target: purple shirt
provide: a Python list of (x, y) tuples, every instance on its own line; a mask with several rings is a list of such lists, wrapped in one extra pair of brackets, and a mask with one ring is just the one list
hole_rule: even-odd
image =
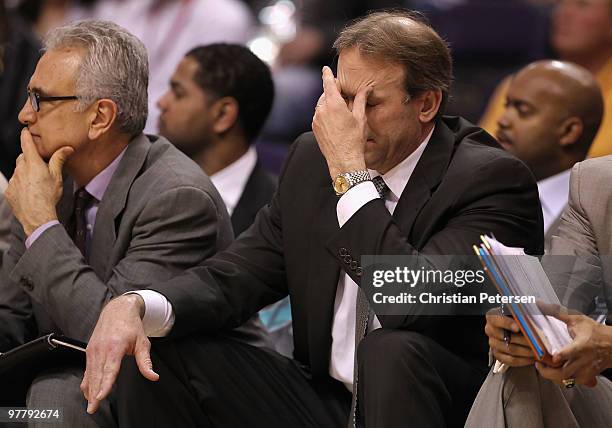
[[(90, 244), (99, 204), (102, 199), (111, 180), (127, 148), (127, 146), (108, 166), (97, 175), (85, 186), (85, 190), (94, 197), (85, 210), (85, 214), (87, 226), (86, 235), (86, 243), (88, 251)], [(54, 225), (59, 224), (59, 220), (53, 220), (38, 227), (25, 241), (26, 250), (48, 229)], [(75, 183), (74, 194), (78, 190)]]

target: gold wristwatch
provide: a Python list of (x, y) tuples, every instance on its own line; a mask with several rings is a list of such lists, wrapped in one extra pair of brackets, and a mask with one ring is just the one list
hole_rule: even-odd
[(347, 192), (351, 188), (360, 183), (371, 180), (370, 173), (366, 170), (362, 170), (351, 172), (338, 174), (332, 183), (335, 192), (337, 196), (341, 196)]

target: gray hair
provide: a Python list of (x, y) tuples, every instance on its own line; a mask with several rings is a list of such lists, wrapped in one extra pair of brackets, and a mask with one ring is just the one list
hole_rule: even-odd
[(120, 26), (108, 21), (89, 20), (75, 22), (56, 28), (48, 33), (43, 43), (43, 51), (64, 49), (72, 47), (85, 48), (87, 52), (76, 75), (76, 93), (80, 101), (78, 108), (82, 111), (95, 100), (106, 98), (115, 102), (118, 110), (116, 124), (120, 131), (133, 137), (141, 133), (145, 125), (148, 112), (148, 102), (147, 95), (149, 70), (146, 47), (139, 39)]

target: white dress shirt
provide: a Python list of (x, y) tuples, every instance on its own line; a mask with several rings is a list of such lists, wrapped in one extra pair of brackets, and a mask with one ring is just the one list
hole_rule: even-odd
[(217, 189), (223, 200), (230, 216), (232, 215), (235, 208), (243, 193), (248, 180), (253, 171), (257, 162), (257, 155), (255, 147), (251, 146), (240, 158), (220, 171), (210, 176), (211, 181)]
[[(356, 308), (358, 290), (358, 286), (344, 271), (340, 276), (336, 294), (332, 327), (332, 341), (329, 372), (330, 376), (344, 383), (347, 388), (352, 392), (354, 368)], [(420, 146), (408, 157), (381, 177), (390, 189), (385, 200), (385, 205), (392, 215), (402, 193), (424, 150), (433, 132), (433, 129)], [(357, 185), (340, 198), (337, 205), (337, 215), (340, 228), (362, 207), (370, 201), (380, 197), (373, 183), (369, 181)], [(376, 315), (369, 326), (369, 331), (382, 327)], [(380, 175), (377, 171), (370, 170), (370, 175), (374, 177)]]
[(546, 234), (549, 228), (562, 213), (564, 209), (568, 204), (570, 181), (571, 168), (560, 173), (537, 182), (539, 197), (542, 208), (544, 223), (544, 231)]
[[(352, 391), (355, 344), (355, 326), (356, 308), (358, 285), (344, 272), (340, 277), (334, 305), (334, 317), (332, 325), (332, 348), (330, 358), (330, 376), (344, 383), (348, 389)], [(138, 294), (144, 299), (145, 307), (143, 326), (146, 334), (151, 337), (161, 337), (167, 335), (171, 330), (175, 319), (171, 304), (162, 294), (152, 290), (141, 290), (132, 292)], [(433, 133), (433, 128), (417, 149), (402, 162), (382, 176), (390, 190), (384, 202), (387, 208), (392, 214), (408, 181)], [(372, 181), (368, 181), (360, 184), (351, 189), (339, 199), (337, 206), (337, 214), (340, 228), (362, 207), (370, 201), (380, 197)], [(370, 330), (382, 327), (376, 316), (371, 324)], [(370, 176), (380, 175), (375, 171), (370, 170)]]

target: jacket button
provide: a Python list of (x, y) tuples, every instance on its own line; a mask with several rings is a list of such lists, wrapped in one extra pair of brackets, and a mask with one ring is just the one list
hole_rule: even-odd
[(21, 279), (21, 283), (26, 289), (30, 291), (33, 290), (34, 286), (33, 283), (30, 278), (26, 277), (22, 277)]
[(348, 250), (345, 248), (343, 247), (339, 249), (339, 255), (343, 257), (348, 255)]

